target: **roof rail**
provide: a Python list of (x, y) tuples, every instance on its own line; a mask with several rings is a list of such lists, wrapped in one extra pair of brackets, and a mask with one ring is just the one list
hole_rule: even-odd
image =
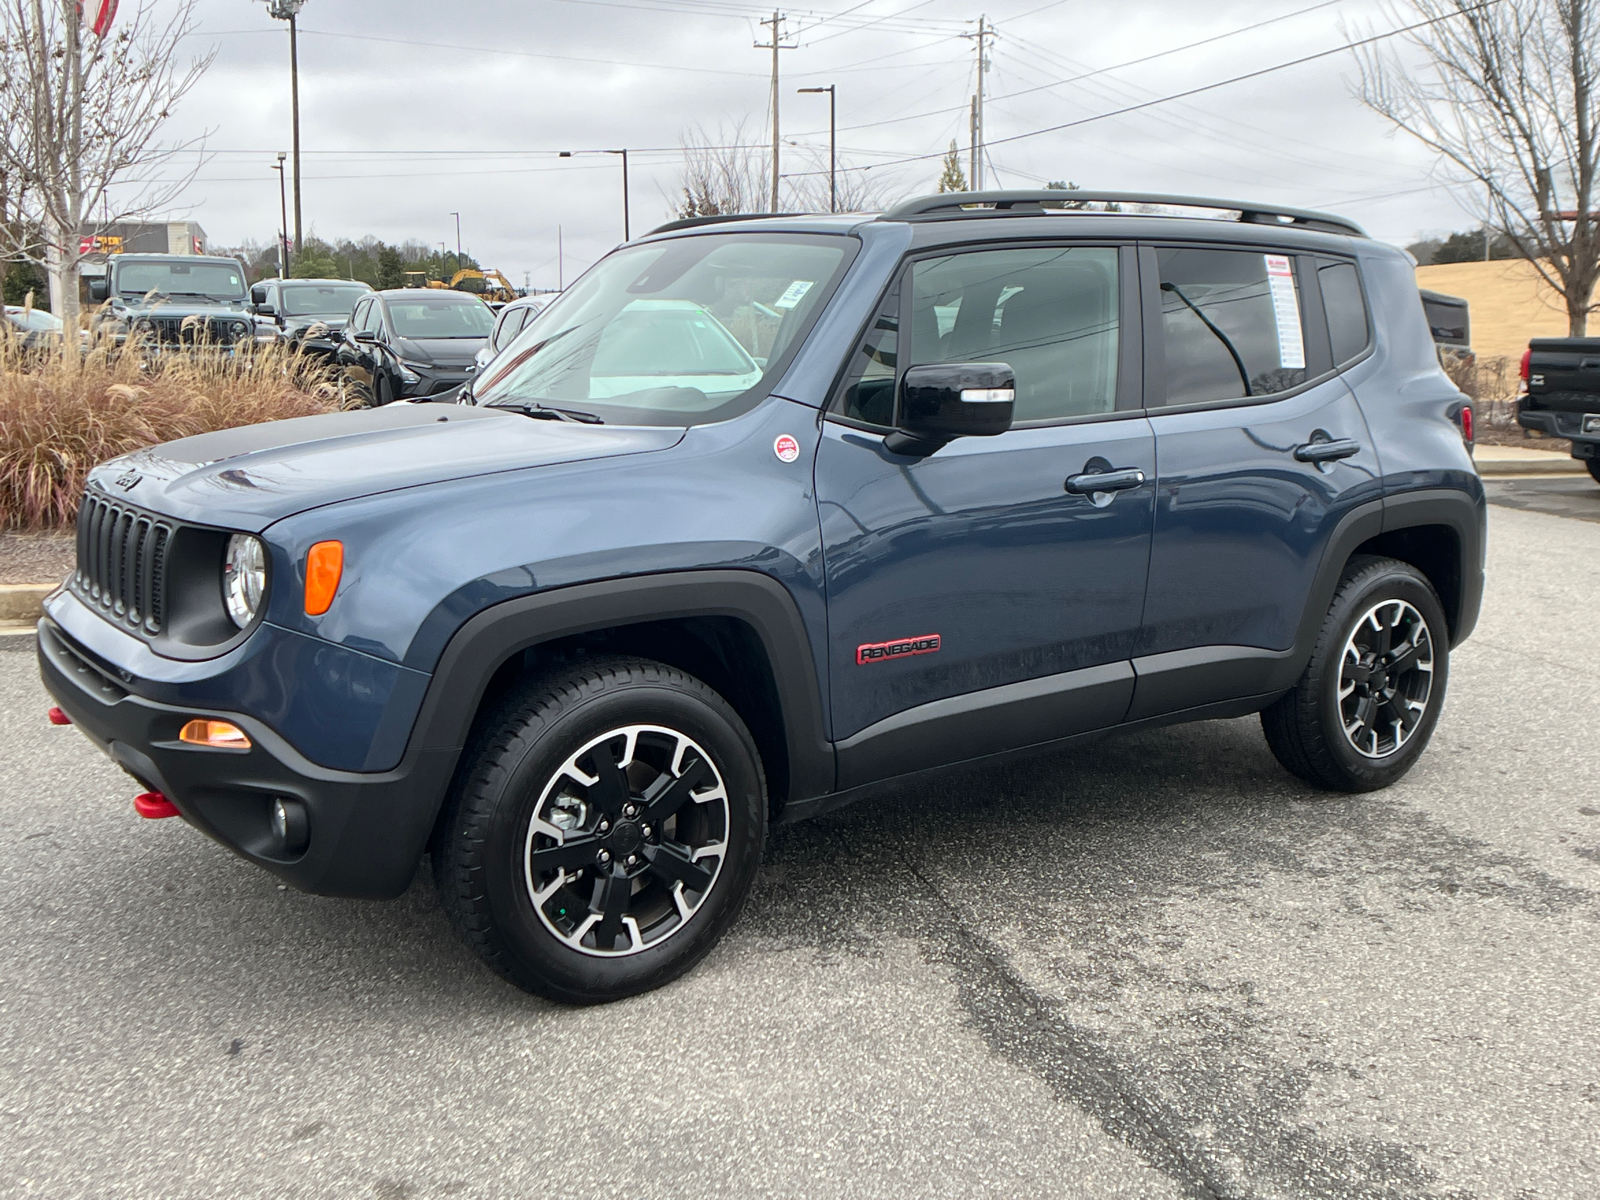
[(756, 220), (793, 214), (755, 213), (741, 213), (737, 214), (721, 214), (697, 216), (670, 221), (655, 228), (642, 235), (646, 237), (661, 233), (710, 224)]
[(1344, 218), (1322, 212), (1228, 200), (1167, 194), (1054, 189), (1046, 190), (1002, 190), (937, 194), (910, 199), (888, 209), (877, 219), (898, 221), (925, 218), (978, 217), (1012, 213), (1037, 215), (1045, 212), (1076, 211), (1085, 203), (1109, 203), (1196, 208), (1239, 213), (1239, 222), (1301, 228), (1360, 237), (1368, 236), (1360, 226)]

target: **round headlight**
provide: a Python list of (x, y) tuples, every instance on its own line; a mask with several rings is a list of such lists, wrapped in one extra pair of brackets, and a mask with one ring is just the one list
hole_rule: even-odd
[(229, 539), (223, 572), (222, 588), (226, 607), (230, 617), (236, 625), (242, 629), (248, 626), (257, 616), (264, 596), (266, 580), (266, 556), (264, 546), (256, 537), (245, 534), (234, 534)]

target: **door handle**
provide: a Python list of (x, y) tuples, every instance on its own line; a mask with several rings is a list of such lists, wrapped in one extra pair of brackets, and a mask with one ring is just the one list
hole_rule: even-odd
[(1293, 456), (1297, 461), (1317, 464), (1349, 458), (1359, 453), (1361, 449), (1360, 443), (1352, 439), (1338, 439), (1334, 440), (1315, 440), (1296, 446), (1293, 451)]
[(1090, 495), (1096, 493), (1108, 493), (1137, 488), (1145, 483), (1146, 477), (1142, 469), (1128, 468), (1097, 472), (1086, 472), (1069, 476), (1065, 482), (1065, 492), (1076, 495)]

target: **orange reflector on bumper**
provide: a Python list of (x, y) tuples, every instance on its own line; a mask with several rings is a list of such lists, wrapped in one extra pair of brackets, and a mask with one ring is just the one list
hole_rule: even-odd
[(252, 744), (247, 735), (237, 726), (225, 721), (202, 719), (194, 719), (185, 724), (179, 735), (180, 742), (211, 747), (249, 749)]
[(315, 543), (307, 553), (304, 610), (309, 615), (321, 615), (327, 612), (333, 600), (342, 576), (343, 547), (341, 542), (333, 540)]

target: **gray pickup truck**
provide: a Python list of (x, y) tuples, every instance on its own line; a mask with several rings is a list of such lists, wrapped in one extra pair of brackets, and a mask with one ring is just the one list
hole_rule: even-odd
[(1525, 391), (1518, 401), (1517, 420), (1525, 429), (1539, 431), (1549, 436), (1570, 439), (1573, 457), (1583, 462), (1596, 482), (1600, 484), (1600, 337), (1532, 339), (1522, 359), (1521, 373)]

